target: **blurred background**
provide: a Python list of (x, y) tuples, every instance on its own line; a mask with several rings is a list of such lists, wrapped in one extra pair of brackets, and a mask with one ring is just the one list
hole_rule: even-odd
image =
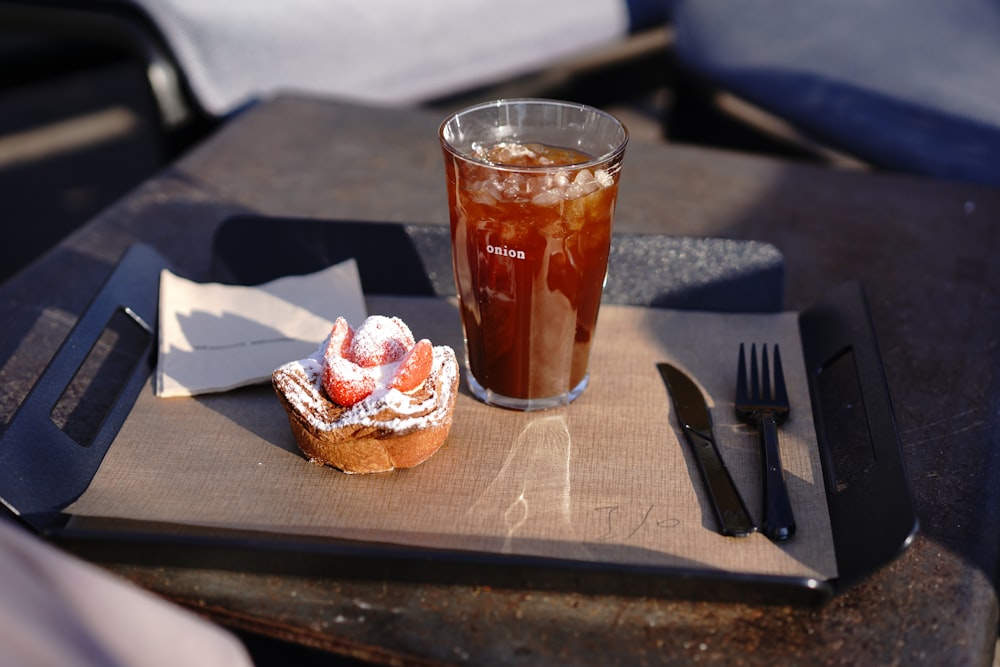
[(733, 0), (723, 3), (706, 0), (506, 0), (502, 15), (486, 0), (444, 0), (418, 5), (397, 0), (284, 0), (213, 0), (0, 0), (0, 200), (2, 204), (1, 282), (61, 238), (261, 98), (280, 90), (295, 90), (365, 104), (420, 106), (442, 114), (472, 102), (501, 97), (554, 97), (592, 104), (621, 116), (635, 140), (707, 146), (817, 163), (840, 169), (886, 170), (1000, 186), (1000, 3), (996, 0)]
[[(0, 246), (0, 282), (7, 279), (46, 249), (215, 130), (222, 119), (196, 110), (179, 128), (165, 128), (157, 101), (151, 93), (146, 63), (131, 50), (112, 43), (24, 27), (20, 21), (6, 21), (0, 1), (0, 188), (2, 239)], [(830, 161), (833, 155), (811, 145), (779, 122), (758, 115), (751, 120), (701, 104), (699, 86), (679, 75), (672, 50), (673, 30), (665, 21), (657, 20), (616, 40), (582, 52), (552, 59), (541, 67), (418, 103), (443, 114), (472, 101), (508, 96), (554, 97), (589, 103), (611, 111), (626, 121), (634, 140), (700, 143), (811, 160)], [(682, 104), (681, 95), (693, 103)]]
[(110, 49), (104, 50), (92, 45), (41, 37), (33, 34), (0, 29), (0, 223), (3, 231), (0, 246), (0, 281), (4, 280), (64, 236), (155, 171), (167, 157), (159, 140), (155, 111), (146, 88), (142, 65)]

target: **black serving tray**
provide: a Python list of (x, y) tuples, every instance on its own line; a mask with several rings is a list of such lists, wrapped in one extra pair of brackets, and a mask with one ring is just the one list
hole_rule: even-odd
[[(839, 575), (828, 581), (700, 570), (585, 563), (558, 559), (448, 551), (373, 543), (160, 524), (122, 519), (82, 519), (63, 511), (86, 490), (155, 364), (159, 272), (169, 264), (154, 250), (138, 243), (125, 254), (0, 437), (0, 500), (32, 529), (89, 559), (101, 561), (447, 583), (760, 602), (820, 603), (858, 582), (899, 555), (914, 538), (918, 524), (902, 460), (877, 344), (862, 287), (855, 282), (840, 286), (798, 317), (822, 462)], [(353, 256), (358, 262), (364, 288), (369, 294), (452, 295), (448, 228), (431, 225), (242, 217), (223, 222), (215, 239), (213, 279), (251, 285), (284, 275), (308, 273)], [(608, 302), (729, 312), (775, 312), (783, 305), (784, 261), (777, 249), (763, 242), (617, 234), (614, 239), (606, 296)]]
[[(220, 281), (253, 286), (282, 276), (308, 274), (353, 257), (357, 260), (365, 294), (455, 296), (448, 228), (439, 225), (291, 219), (240, 215), (226, 221), (215, 234), (213, 277)], [(603, 301), (610, 303), (729, 312), (774, 312), (782, 309), (784, 297), (784, 260), (777, 248), (764, 242), (641, 234), (617, 234), (613, 237)]]

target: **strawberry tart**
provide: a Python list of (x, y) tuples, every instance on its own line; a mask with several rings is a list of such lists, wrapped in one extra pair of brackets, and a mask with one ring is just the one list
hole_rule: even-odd
[(455, 351), (449, 346), (434, 346), (426, 339), (416, 341), (407, 325), (397, 317), (371, 316), (355, 330), (342, 318), (338, 318), (325, 342), (310, 357), (288, 363), (273, 371), (272, 384), (285, 409), (298, 447), (312, 463), (332, 466), (349, 473), (383, 472), (416, 466), (431, 457), (445, 441), (450, 430), (457, 394), (459, 372)]

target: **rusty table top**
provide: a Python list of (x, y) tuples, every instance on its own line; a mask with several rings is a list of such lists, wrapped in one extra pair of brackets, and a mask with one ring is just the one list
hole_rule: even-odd
[[(616, 220), (617, 230), (764, 240), (776, 246), (786, 258), (786, 308), (799, 310), (842, 281), (860, 279), (866, 288), (921, 526), (921, 535), (899, 559), (822, 607), (812, 608), (361, 580), (115, 564), (106, 567), (222, 623), (384, 664), (810, 664), (992, 664), (999, 612), (995, 585), (1000, 547), (1000, 410), (1000, 262), (1000, 189), (889, 175), (833, 170), (725, 152), (635, 141), (629, 148)], [(418, 111), (366, 108), (288, 95), (260, 104), (234, 119), (201, 145), (99, 216), (0, 288), (0, 419), (5, 425), (126, 248), (138, 240), (152, 245), (189, 276), (208, 276), (212, 233), (225, 218), (242, 213), (285, 216), (447, 224), (447, 212), (436, 133), (439, 116)]]

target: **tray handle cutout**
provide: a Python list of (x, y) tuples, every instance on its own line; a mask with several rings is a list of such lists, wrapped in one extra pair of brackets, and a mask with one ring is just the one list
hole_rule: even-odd
[(85, 491), (155, 364), (159, 274), (167, 262), (148, 246), (137, 244), (131, 247), (105, 282), (26, 397), (0, 439), (0, 502), (39, 531), (61, 510)]
[(892, 407), (866, 297), (860, 283), (850, 281), (829, 292), (822, 302), (800, 314), (799, 323), (835, 544), (839, 575), (836, 589), (844, 590), (897, 557), (912, 541), (918, 529), (918, 522), (899, 444)]

